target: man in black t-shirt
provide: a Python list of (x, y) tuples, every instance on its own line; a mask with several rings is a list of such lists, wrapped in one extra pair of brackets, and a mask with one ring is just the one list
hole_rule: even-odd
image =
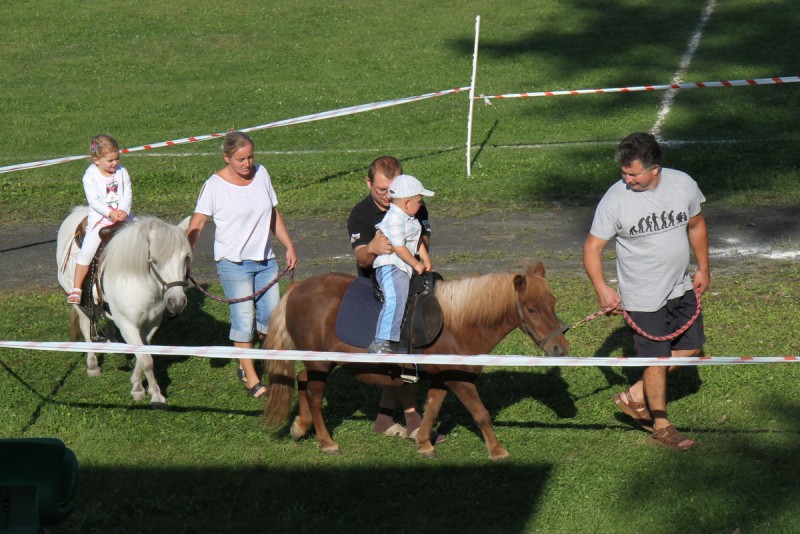
[[(348, 221), (348, 231), (352, 248), (357, 261), (358, 276), (371, 277), (373, 269), (372, 264), (378, 255), (392, 253), (392, 248), (387, 239), (381, 232), (376, 231), (375, 225), (381, 222), (389, 206), (389, 195), (388, 190), (393, 179), (403, 173), (401, 163), (396, 158), (389, 156), (382, 156), (373, 161), (369, 168), (365, 182), (370, 193), (352, 209)], [(388, 386), (383, 388), (379, 409), (374, 426), (374, 431), (387, 435), (414, 438), (422, 419), (416, 409), (417, 388), (415, 384), (405, 384), (398, 387)], [(416, 216), (422, 227), (422, 245), (429, 249), (430, 230), (427, 207), (423, 204)], [(394, 409), (399, 399), (404, 411), (406, 427), (394, 422)]]
[[(359, 276), (371, 277), (373, 269), (372, 265), (376, 257), (380, 254), (392, 254), (392, 248), (385, 236), (376, 230), (376, 225), (381, 222), (390, 204), (388, 189), (393, 179), (402, 173), (402, 168), (400, 163), (397, 159), (390, 156), (384, 156), (374, 161), (370, 167), (366, 182), (370, 194), (368, 195), (352, 209), (348, 221), (348, 231), (350, 235), (350, 240), (357, 262), (357, 268)], [(423, 204), (416, 216), (422, 227), (422, 246), (429, 248), (431, 229), (429, 224), (427, 207)]]

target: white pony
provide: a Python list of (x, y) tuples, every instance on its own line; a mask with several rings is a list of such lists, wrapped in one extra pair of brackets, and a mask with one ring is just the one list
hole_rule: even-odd
[[(114, 323), (127, 343), (139, 345), (149, 344), (160, 325), (165, 310), (177, 315), (185, 308), (187, 301), (184, 290), (187, 286), (192, 254), (186, 235), (189, 217), (178, 226), (171, 225), (153, 217), (140, 217), (118, 231), (105, 249), (99, 273), (103, 300), (109, 307), (105, 317)], [(88, 213), (88, 206), (79, 206), (74, 209), (61, 225), (58, 235), (56, 258), (59, 282), (66, 292), (72, 288), (76, 254), (79, 247), (73, 242), (76, 227)], [(136, 401), (145, 397), (141, 374), (145, 373), (152, 406), (165, 405), (166, 401), (156, 380), (153, 370), (153, 360), (151, 354), (137, 354), (131, 381), (132, 385), (131, 394)], [(71, 322), (72, 339), (77, 339), (78, 326), (86, 342), (91, 340), (91, 320), (79, 305), (72, 305)], [(99, 376), (101, 372), (95, 354), (87, 353), (87, 373), (91, 376)], [(111, 341), (115, 339), (113, 325), (109, 325), (108, 336)], [(92, 296), (96, 303), (98, 299), (96, 286)]]

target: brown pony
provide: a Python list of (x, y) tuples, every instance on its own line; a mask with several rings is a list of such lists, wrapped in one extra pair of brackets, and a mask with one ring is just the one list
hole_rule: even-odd
[[(542, 263), (537, 263), (535, 268), (528, 265), (524, 273), (496, 273), (437, 283), (435, 294), (444, 313), (444, 325), (439, 337), (422, 353), (468, 355), (487, 354), (507, 335), (516, 328), (522, 328), (550, 357), (567, 355), (568, 343), (563, 334), (566, 328), (556, 315), (554, 307), (556, 301), (547, 284)], [(341, 352), (365, 352), (365, 349), (345, 344), (335, 335), (335, 323), (342, 298), (354, 276), (340, 273), (329, 273), (312, 277), (290, 287), (271, 316), (266, 349)], [(425, 457), (435, 457), (434, 449), (429, 438), (448, 389), (452, 391), (470, 413), (481, 431), (492, 460), (506, 459), (508, 455), (494, 433), (490, 416), (480, 399), (475, 383), (482, 366), (428, 364), (423, 367), (431, 382), (422, 422), (417, 435), (418, 452)], [(402, 384), (399, 365), (316, 361), (304, 363), (305, 369), (297, 375), (299, 413), (290, 428), (291, 438), (298, 440), (305, 436), (313, 423), (320, 448), (327, 454), (341, 454), (339, 446), (330, 436), (322, 417), (323, 395), (328, 375), (337, 364), (364, 382), (385, 386)], [(269, 396), (264, 412), (267, 424), (274, 429), (287, 421), (294, 397), (295, 361), (269, 361)]]

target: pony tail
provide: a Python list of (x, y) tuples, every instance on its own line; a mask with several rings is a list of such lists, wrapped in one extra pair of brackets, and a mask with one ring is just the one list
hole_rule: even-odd
[(70, 327), (69, 340), (73, 342), (82, 340), (82, 333), (80, 329), (79, 317), (77, 312), (74, 306), (70, 306)]
[[(288, 420), (291, 408), (294, 400), (295, 382), (295, 362), (287, 360), (269, 360), (267, 364), (268, 384), (268, 398), (264, 409), (263, 416), (267, 428), (276, 430)], [(270, 318), (270, 325), (268, 335), (263, 348), (269, 350), (294, 350), (295, 346), (286, 328), (286, 310), (288, 298), (294, 286), (290, 286), (277, 305)]]

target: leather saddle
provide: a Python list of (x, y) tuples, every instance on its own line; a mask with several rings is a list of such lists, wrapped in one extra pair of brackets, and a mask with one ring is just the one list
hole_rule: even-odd
[[(422, 277), (416, 275), (412, 278), (410, 294), (403, 323), (401, 327), (401, 341), (394, 346), (397, 353), (410, 353), (417, 349), (428, 346), (436, 340), (443, 327), (443, 314), (434, 293), (436, 281), (443, 279), (438, 273), (427, 273)], [(374, 338), (378, 317), (382, 308), (381, 301), (376, 296), (375, 287), (370, 279), (358, 277), (348, 287), (340, 305), (335, 328), (337, 337), (342, 341), (351, 345), (366, 348)]]
[[(126, 223), (124, 222), (118, 222), (100, 229), (99, 234), (101, 241), (90, 265), (89, 271), (82, 284), (82, 290), (80, 306), (85, 310), (90, 317), (94, 317), (100, 314), (104, 306), (100, 284), (100, 281), (97, 275), (100, 263), (100, 259), (105, 248), (111, 239)], [(74, 242), (80, 249), (83, 245), (88, 224), (88, 216), (83, 218), (76, 228), (74, 235)], [(95, 304), (92, 296), (95, 286), (99, 297), (99, 302)]]
[[(443, 313), (435, 295), (435, 284), (444, 278), (438, 273), (430, 270), (422, 275), (414, 272), (411, 278), (409, 286), (409, 295), (406, 305), (403, 321), (401, 325), (400, 340), (397, 347), (398, 352), (413, 353), (415, 348), (421, 348), (433, 343), (443, 328)], [(379, 302), (383, 303), (383, 293), (373, 273), (372, 282), (375, 297)]]

